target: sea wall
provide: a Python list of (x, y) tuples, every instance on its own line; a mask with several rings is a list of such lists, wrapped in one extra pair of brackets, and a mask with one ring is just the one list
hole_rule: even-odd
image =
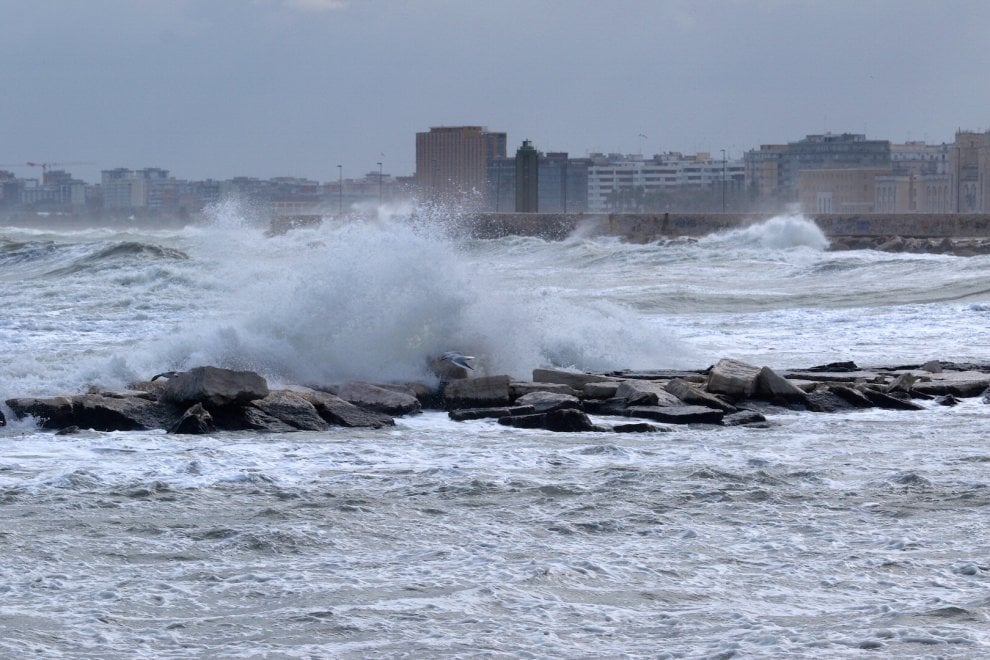
[[(464, 219), (474, 237), (493, 238), (511, 235), (525, 235), (558, 240), (579, 228), (597, 234), (615, 235), (638, 243), (680, 236), (700, 236), (766, 221), (774, 216), (770, 214), (711, 214), (689, 213), (623, 214), (478, 213), (465, 215)], [(855, 215), (823, 214), (805, 216), (812, 220), (830, 237), (977, 238), (990, 238), (990, 214), (869, 214)]]

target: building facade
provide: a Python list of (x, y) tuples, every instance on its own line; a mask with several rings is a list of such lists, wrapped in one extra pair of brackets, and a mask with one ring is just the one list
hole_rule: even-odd
[(495, 159), (506, 159), (506, 134), (502, 132), (492, 132), (481, 126), (456, 126), (452, 127), (432, 127), (429, 131), (416, 133), (416, 183), (421, 199), (432, 202), (454, 204), (470, 207), (482, 208), (487, 205), (488, 167)]

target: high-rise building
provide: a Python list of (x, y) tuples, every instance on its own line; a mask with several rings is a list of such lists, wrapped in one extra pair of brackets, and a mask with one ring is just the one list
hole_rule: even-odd
[(506, 132), (492, 132), (481, 126), (457, 126), (452, 127), (432, 127), (428, 132), (416, 133), (416, 182), (419, 193), (423, 199), (443, 203), (452, 203), (480, 208), (486, 205), (488, 165), (494, 160), (506, 158)]
[(515, 212), (535, 213), (539, 211), (539, 152), (534, 148), (529, 140), (524, 140), (521, 147), (516, 151), (515, 166)]
[[(588, 210), (588, 172), (592, 161), (587, 158), (569, 158), (568, 152), (550, 152), (545, 154), (538, 152), (538, 208), (541, 213), (584, 212)], [(515, 208), (516, 192), (516, 157), (493, 160), (489, 167), (488, 178), (488, 209), (497, 212), (511, 212)]]

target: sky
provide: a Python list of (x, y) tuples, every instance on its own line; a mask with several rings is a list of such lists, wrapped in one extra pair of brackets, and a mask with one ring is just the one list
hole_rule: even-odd
[(440, 125), (479, 125), (507, 133), (510, 153), (526, 138), (542, 151), (645, 153), (705, 151), (736, 158), (761, 144), (790, 142), (810, 134), (852, 132), (893, 141), (950, 142), (958, 129), (990, 129), (990, 47), (990, 2), (979, 0), (257, 0), (0, 0), (0, 166), (24, 178), (41, 174), (25, 162), (74, 163), (63, 168), (89, 182), (98, 182), (101, 169), (162, 167), (178, 179), (295, 176), (324, 181), (361, 176), (382, 166), (385, 174), (411, 175), (415, 168), (415, 133)]

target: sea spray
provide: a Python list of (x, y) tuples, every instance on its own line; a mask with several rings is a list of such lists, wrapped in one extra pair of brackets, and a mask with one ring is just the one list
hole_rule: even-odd
[(728, 243), (738, 247), (778, 250), (803, 247), (819, 251), (826, 250), (829, 245), (828, 239), (813, 221), (800, 214), (788, 214), (774, 217), (763, 222), (739, 229), (716, 233), (702, 238), (698, 243), (704, 246), (715, 246)]

